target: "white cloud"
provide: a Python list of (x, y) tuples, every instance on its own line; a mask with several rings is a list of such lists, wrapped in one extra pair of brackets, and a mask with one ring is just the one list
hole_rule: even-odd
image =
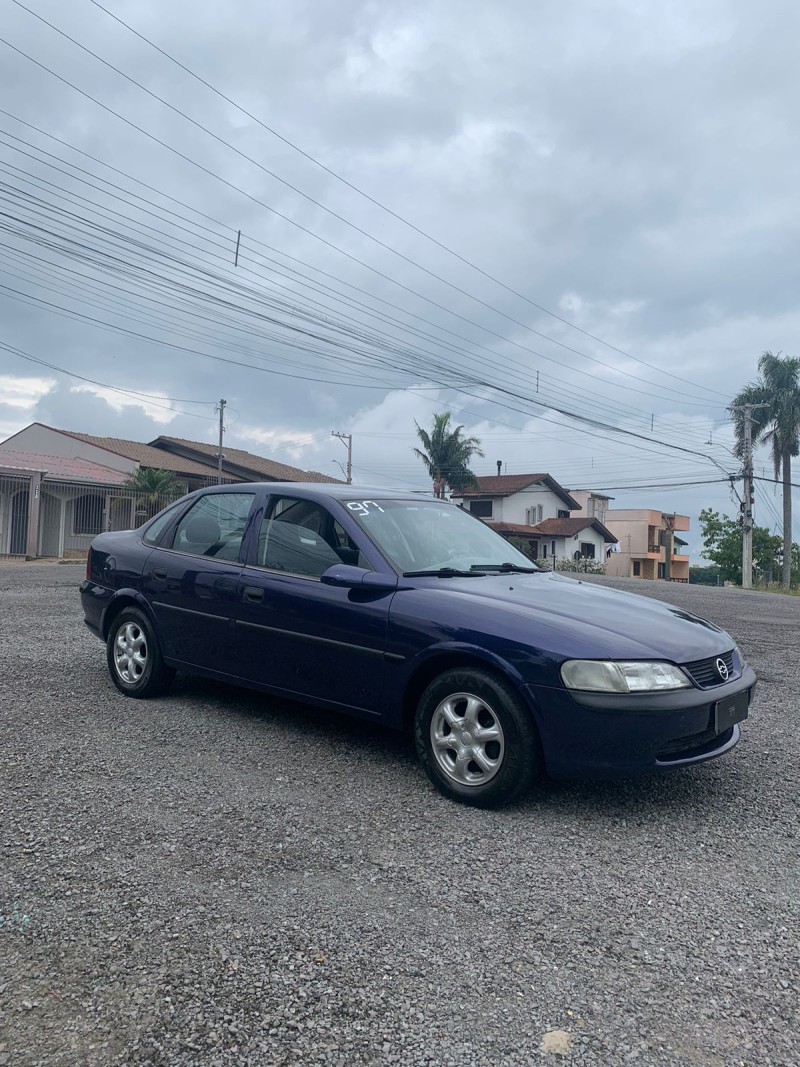
[(0, 405), (26, 411), (34, 409), (39, 400), (49, 392), (56, 384), (54, 379), (38, 377), (19, 377), (8, 375), (0, 375)]
[(71, 393), (82, 393), (89, 394), (104, 401), (116, 412), (120, 413), (126, 409), (133, 408), (139, 408), (147, 418), (160, 425), (168, 425), (178, 416), (179, 412), (172, 408), (167, 397), (154, 391), (153, 395), (156, 399), (152, 401), (146, 399), (124, 394), (108, 388), (87, 383), (69, 387)]

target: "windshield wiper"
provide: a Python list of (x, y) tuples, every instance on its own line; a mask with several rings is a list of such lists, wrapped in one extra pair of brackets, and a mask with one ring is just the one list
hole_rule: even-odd
[(474, 564), (470, 567), (472, 571), (492, 571), (506, 573), (512, 572), (519, 573), (539, 573), (539, 567), (527, 567), (508, 562), (504, 562), (500, 564), (491, 563), (481, 564)]
[(426, 569), (414, 571), (403, 572), (403, 577), (420, 577), (427, 576), (447, 578), (454, 577), (469, 577), (482, 576), (473, 570), (462, 570), (450, 567), (440, 567), (442, 568)]

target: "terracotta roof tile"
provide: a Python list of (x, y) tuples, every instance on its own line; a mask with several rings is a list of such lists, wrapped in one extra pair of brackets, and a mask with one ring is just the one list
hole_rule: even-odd
[(541, 481), (549, 476), (543, 473), (534, 474), (499, 475), (481, 477), (477, 478), (477, 487), (468, 488), (459, 493), (455, 493), (451, 495), (458, 497), (462, 496), (469, 497), (490, 495), (495, 496), (507, 496), (517, 492)]
[(58, 432), (130, 459), (145, 467), (172, 471), (176, 473), (201, 477), (210, 477), (214, 472), (208, 464), (200, 463), (154, 448), (147, 444), (128, 440), (109, 437), (102, 437), (70, 431), (60, 430)]
[(599, 520), (591, 517), (576, 517), (574, 518), (555, 518), (547, 519), (531, 528), (537, 533), (544, 536), (557, 537), (572, 537), (590, 527), (603, 535), (605, 542), (616, 543), (617, 539)]
[(2, 449), (0, 453), (0, 466), (27, 472), (32, 471), (46, 471), (46, 480), (58, 480), (88, 482), (105, 485), (121, 485), (127, 480), (127, 474), (111, 469), (90, 461), (76, 458), (43, 455), (34, 453), (13, 451)]
[(487, 522), (486, 524), (494, 530), (502, 535), (510, 534), (516, 536), (534, 538), (540, 536), (534, 528), (528, 525), (502, 522)]
[(498, 497), (507, 497), (537, 484), (541, 483), (561, 498), (570, 510), (581, 510), (581, 505), (550, 475), (546, 473), (535, 473), (533, 474), (498, 475), (477, 478), (477, 487), (466, 489), (461, 492), (453, 492), (452, 497), (457, 498), (470, 498), (487, 496)]
[[(339, 480), (315, 471), (309, 471), (253, 454), (249, 452), (223, 445), (224, 462), (237, 466), (271, 480), (280, 481), (338, 483)], [(216, 445), (208, 443), (191, 441), (162, 435), (150, 443), (158, 451), (165, 451), (171, 444), (210, 458), (215, 466), (218, 450)]]

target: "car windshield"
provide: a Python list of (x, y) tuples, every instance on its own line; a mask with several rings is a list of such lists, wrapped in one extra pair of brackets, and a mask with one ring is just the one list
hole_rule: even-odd
[(348, 510), (397, 570), (404, 572), (451, 570), (478, 573), (485, 569), (488, 574), (503, 569), (536, 569), (529, 559), (486, 525), (454, 505), (438, 500), (362, 500), (344, 501)]

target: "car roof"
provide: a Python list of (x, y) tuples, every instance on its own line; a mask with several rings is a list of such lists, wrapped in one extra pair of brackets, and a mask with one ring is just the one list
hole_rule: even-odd
[(381, 499), (404, 500), (435, 500), (427, 491), (414, 492), (407, 490), (384, 487), (365, 486), (340, 483), (278, 482), (240, 482), (231, 484), (205, 487), (197, 493), (221, 492), (234, 492), (249, 488), (265, 488), (271, 493), (285, 493), (289, 495), (310, 496), (322, 496), (339, 500), (360, 500)]

